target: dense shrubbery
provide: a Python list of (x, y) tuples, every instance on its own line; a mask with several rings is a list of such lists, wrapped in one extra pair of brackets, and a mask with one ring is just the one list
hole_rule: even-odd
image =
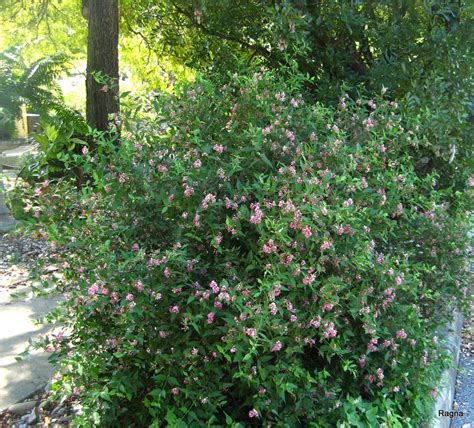
[(62, 393), (78, 395), (85, 408), (82, 420), (108, 426), (317, 426), (418, 426), (427, 416), (445, 360), (435, 334), (466, 292), (464, 274), (465, 194), (438, 189), (435, 174), (419, 176), (414, 168), (418, 148), (429, 142), (419, 133), (417, 120), (401, 115), (395, 102), (383, 98), (352, 100), (343, 94), (337, 110), (304, 103), (297, 74), (288, 84), (262, 69), (249, 76), (235, 76), (221, 88), (202, 80), (174, 96), (156, 95), (139, 103), (122, 116), (122, 145), (98, 139), (96, 151), (69, 157), (70, 166), (83, 169), (85, 180), (79, 187), (75, 178), (51, 179), (33, 187), (27, 183), (13, 191), (23, 196), (31, 222), (69, 255), (63, 261), (64, 274), (71, 287), (64, 314), (56, 314), (71, 333), (47, 344), (69, 371), (54, 384)]

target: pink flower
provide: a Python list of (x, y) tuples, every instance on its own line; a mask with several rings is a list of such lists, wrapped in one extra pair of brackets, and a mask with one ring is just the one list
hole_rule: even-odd
[(275, 96), (276, 99), (282, 102), (285, 100), (285, 96), (286, 96), (284, 92), (279, 92), (281, 93), (277, 93)]
[(270, 312), (272, 315), (276, 315), (278, 312), (277, 306), (275, 302), (271, 302), (273, 303), (270, 303), (269, 308), (270, 308)]
[(378, 379), (381, 380), (385, 379), (384, 378), (384, 374), (382, 369), (380, 368), (379, 367), (376, 371)]
[(270, 254), (273, 252), (277, 251), (277, 247), (272, 239), (269, 239), (267, 243), (262, 246), (262, 249), (265, 253)]
[(396, 285), (400, 285), (402, 282), (402, 278), (401, 276), (397, 276), (395, 279), (395, 283)]
[(296, 141), (295, 140), (295, 134), (291, 131), (287, 131), (286, 134), (288, 139), (292, 142)]
[(163, 270), (165, 271), (163, 272), (166, 277), (170, 277), (171, 275), (171, 269), (170, 271), (169, 267), (167, 267)]
[(427, 351), (425, 350), (424, 349), (423, 355), (421, 359), (421, 362), (422, 366), (426, 366), (428, 363), (428, 357), (429, 355)]
[(142, 292), (144, 288), (142, 283), (141, 281), (137, 281), (135, 284), (135, 288), (136, 288), (138, 292)]
[(376, 343), (377, 343), (377, 339), (372, 339), (367, 346), (367, 350), (370, 352), (374, 352), (378, 349)]
[(312, 232), (310, 226), (305, 226), (304, 228), (303, 226), (302, 232), (305, 237), (308, 238), (312, 236)]
[(258, 418), (259, 415), (257, 410), (253, 409), (251, 410), (250, 410), (248, 414), (249, 416), (249, 418)]
[(135, 299), (134, 298), (133, 294), (129, 293), (126, 296), (126, 300), (131, 302)]
[(322, 308), (323, 312), (327, 312), (331, 310), (332, 309), (334, 305), (331, 303), (325, 303)]
[(186, 185), (184, 193), (185, 196), (187, 197), (191, 196), (194, 192), (194, 189), (193, 188)]
[(209, 314), (208, 312), (207, 318), (207, 322), (208, 324), (212, 324), (214, 321), (215, 314), (211, 312)]
[(397, 206), (397, 210), (395, 214), (395, 216), (399, 217), (400, 216), (402, 215), (403, 211), (403, 204), (401, 203), (400, 202)]
[(315, 274), (311, 274), (303, 278), (303, 284), (306, 285), (310, 285), (315, 281), (316, 277), (316, 275)]
[(216, 152), (221, 154), (226, 149), (221, 145), (216, 144), (213, 146), (213, 150), (216, 151)]
[(202, 199), (201, 206), (205, 209), (207, 209), (209, 205), (209, 204), (217, 202), (216, 201), (216, 196), (212, 194), (207, 194), (203, 200)]
[(281, 342), (279, 341), (278, 341), (272, 346), (271, 351), (272, 352), (276, 352), (281, 350), (283, 346)]
[(369, 118), (363, 120), (363, 123), (366, 129), (367, 130), (368, 130), (372, 129), (375, 125), (375, 120), (374, 122), (373, 118), (369, 117)]
[(253, 339), (256, 339), (257, 335), (257, 330), (254, 328), (250, 328), (244, 327), (243, 331), (244, 331), (245, 334)]
[(321, 245), (320, 249), (324, 251), (325, 250), (329, 249), (332, 245), (332, 243), (328, 241), (326, 241)]
[(201, 168), (202, 164), (201, 160), (197, 159), (198, 160), (194, 161), (193, 166), (196, 170), (197, 169)]
[(330, 322), (327, 326), (326, 324), (325, 330), (323, 333), (323, 337), (327, 338), (334, 337), (337, 335), (337, 331), (338, 330), (334, 329), (334, 323)]
[(309, 324), (313, 327), (315, 328), (319, 328), (321, 323), (321, 318), (319, 315), (314, 319), (310, 320)]
[(171, 391), (173, 395), (178, 395), (179, 393), (179, 389), (176, 387), (175, 387), (171, 389)]
[(404, 329), (402, 329), (397, 331), (396, 336), (397, 338), (401, 338), (403, 340), (407, 338), (407, 334)]
[(253, 213), (250, 218), (250, 222), (254, 224), (258, 224), (262, 222), (261, 221), (264, 215), (260, 208), (260, 207), (258, 203), (256, 203), (251, 206)]
[(214, 293), (218, 293), (220, 290), (217, 283), (214, 280), (210, 282), (209, 286)]
[(180, 307), (176, 305), (171, 307), (170, 307), (169, 311), (171, 312), (169, 313), (174, 313), (176, 314), (180, 312), (179, 308)]
[(94, 284), (88, 288), (88, 293), (89, 295), (93, 295), (97, 293), (99, 288), (97, 284)]

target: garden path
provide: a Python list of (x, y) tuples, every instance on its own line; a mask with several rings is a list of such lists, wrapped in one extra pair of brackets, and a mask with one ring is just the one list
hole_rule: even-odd
[(28, 277), (29, 271), (38, 259), (46, 256), (46, 246), (44, 242), (25, 238), (9, 238), (4, 235), (0, 235), (0, 411), (22, 400), (33, 393), (48, 382), (53, 374), (53, 369), (47, 360), (47, 355), (38, 351), (33, 351), (29, 357), (17, 362), (16, 357), (27, 348), (30, 339), (36, 339), (50, 329), (48, 325), (34, 325), (34, 320), (41, 317), (57, 305), (58, 299), (50, 297), (42, 299), (34, 297), (31, 291), (32, 284)]

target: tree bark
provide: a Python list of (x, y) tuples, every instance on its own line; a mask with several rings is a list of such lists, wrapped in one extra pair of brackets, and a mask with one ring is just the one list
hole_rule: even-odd
[[(83, 0), (82, 9), (83, 16), (88, 20), (87, 76), (86, 81), (86, 116), (88, 124), (92, 127), (101, 131), (106, 131), (109, 127), (109, 115), (119, 112), (118, 92), (119, 78), (118, 53), (118, 37), (119, 33), (118, 0)], [(96, 72), (106, 79), (107, 84), (97, 82), (94, 76)]]

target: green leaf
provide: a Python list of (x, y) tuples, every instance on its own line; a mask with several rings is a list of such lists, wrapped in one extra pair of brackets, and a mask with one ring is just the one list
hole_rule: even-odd
[(49, 124), (45, 127), (44, 131), (47, 138), (52, 142), (54, 142), (57, 138), (59, 133), (58, 132), (58, 131), (53, 125)]
[(264, 163), (272, 169), (273, 169), (273, 165), (266, 155), (263, 152), (262, 154), (261, 152), (260, 157)]

